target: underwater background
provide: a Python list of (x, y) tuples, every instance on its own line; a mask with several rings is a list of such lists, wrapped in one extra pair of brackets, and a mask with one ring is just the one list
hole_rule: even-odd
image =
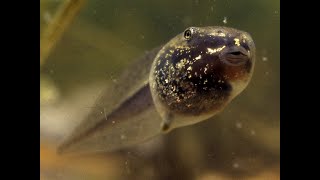
[[(120, 0), (114, 1), (92, 0), (40, 0), (40, 179), (110, 179), (114, 180), (131, 179), (185, 179), (207, 180), (216, 179), (280, 179), (280, 0), (274, 0), (178, 0), (174, 1), (170, 0)], [(191, 26), (218, 26), (216, 25), (236, 28), (250, 33), (256, 45), (256, 61), (253, 77), (247, 88), (218, 115), (212, 120), (181, 128), (142, 144), (111, 153), (103, 153), (80, 157), (60, 156), (56, 154), (56, 148), (63, 138), (70, 133), (76, 124), (80, 122), (104, 87), (117, 82), (117, 78), (133, 60), (145, 52), (165, 43), (179, 33)], [(61, 31), (53, 31), (57, 27)]]

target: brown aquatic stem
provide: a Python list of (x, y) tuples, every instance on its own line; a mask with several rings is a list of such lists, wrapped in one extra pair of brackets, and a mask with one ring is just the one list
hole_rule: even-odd
[(45, 30), (43, 35), (40, 39), (40, 67), (42, 66), (52, 50), (61, 37), (63, 33), (74, 18), (78, 13), (81, 8), (84, 4), (86, 0), (67, 0), (60, 6), (52, 21), (49, 24)]

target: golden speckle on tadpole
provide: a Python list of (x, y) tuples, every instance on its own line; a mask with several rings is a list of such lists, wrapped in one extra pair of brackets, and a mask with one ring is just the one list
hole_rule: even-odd
[(212, 54), (216, 52), (216, 50), (209, 48), (207, 48), (208, 52), (208, 53)]
[(225, 48), (226, 46), (225, 45), (219, 48), (214, 49), (210, 48), (207, 48), (207, 53), (212, 54), (219, 52)]
[(240, 46), (240, 42), (238, 41), (241, 41), (237, 38), (234, 38), (235, 44), (235, 45)]
[(208, 34), (212, 36), (217, 36), (224, 37), (227, 35), (224, 33), (212, 32), (214, 33)]
[(204, 68), (204, 73), (207, 74), (207, 67)]
[(167, 53), (165, 57), (166, 58), (168, 58), (172, 56), (171, 54)]
[(180, 69), (184, 67), (186, 65), (187, 59), (185, 58), (181, 60), (179, 60), (181, 61), (176, 64), (176, 68)]
[(200, 55), (196, 57), (195, 56), (195, 60), (197, 60), (201, 59), (201, 55)]

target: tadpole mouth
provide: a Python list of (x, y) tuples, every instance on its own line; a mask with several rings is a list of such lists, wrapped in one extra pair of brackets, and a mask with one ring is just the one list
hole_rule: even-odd
[(219, 56), (222, 62), (223, 62), (229, 65), (233, 66), (237, 66), (245, 64), (250, 58), (250, 53), (243, 48), (244, 47), (238, 46), (232, 46), (232, 47), (224, 49), (220, 54)]
[(236, 52), (230, 52), (227, 54), (238, 55), (246, 55), (244, 54), (243, 53), (239, 51), (234, 51)]

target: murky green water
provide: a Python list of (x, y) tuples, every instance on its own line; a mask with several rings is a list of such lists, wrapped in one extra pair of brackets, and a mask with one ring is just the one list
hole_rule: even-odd
[[(41, 127), (41, 178), (46, 179), (121, 179), (225, 179), (233, 178), (256, 179), (262, 178), (279, 180), (280, 143), (280, 1), (230, 0), (224, 0), (150, 1), (146, 0), (134, 1), (113, 1), (91, 0), (86, 3), (72, 22), (41, 67), (40, 74), (41, 100)], [(146, 51), (164, 43), (189, 26), (211, 26), (214, 25), (224, 25), (250, 32), (255, 42), (257, 50), (257, 56), (254, 75), (247, 89), (238, 97), (220, 114), (211, 121), (207, 121), (175, 130), (167, 135), (159, 137), (145, 144), (123, 150), (119, 152), (81, 157), (60, 157), (55, 154), (56, 146), (66, 134), (68, 134), (81, 119), (86, 112), (93, 108), (92, 103), (105, 86), (117, 83), (117, 77), (131, 61)], [(53, 18), (57, 8), (64, 1), (49, 1), (41, 0), (40, 18), (41, 34)]]

